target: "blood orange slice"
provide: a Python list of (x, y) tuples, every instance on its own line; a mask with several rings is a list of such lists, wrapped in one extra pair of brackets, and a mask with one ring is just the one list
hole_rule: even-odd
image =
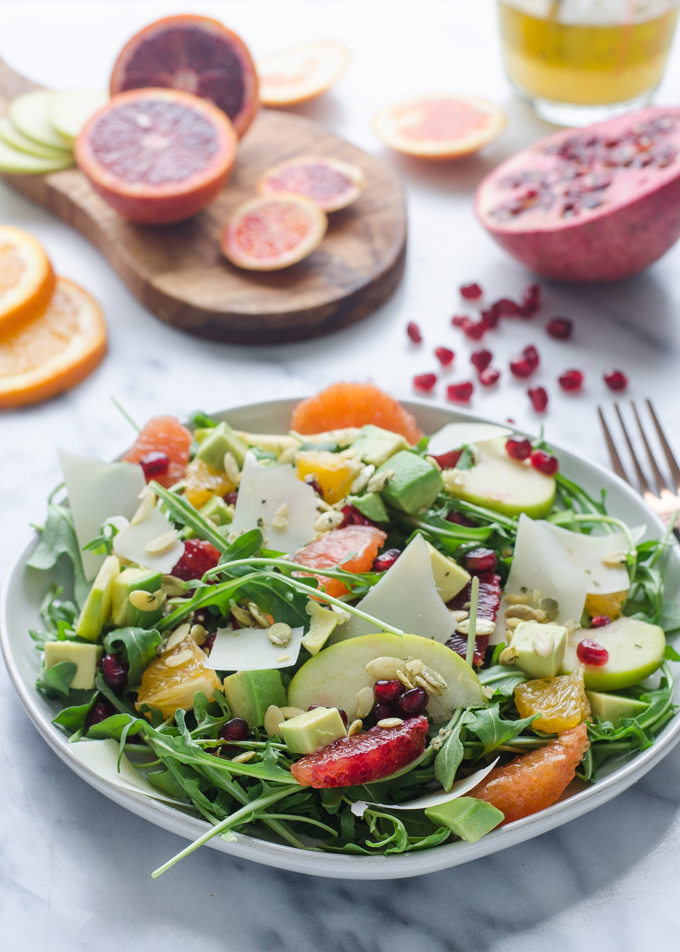
[(315, 396), (302, 401), (295, 407), (290, 428), (302, 434), (311, 434), (349, 427), (358, 427), (371, 424), (402, 434), (411, 444), (417, 443), (423, 436), (413, 416), (388, 394), (370, 383), (334, 383)]
[(166, 89), (141, 89), (117, 95), (90, 119), (77, 139), (75, 151), (78, 164), (98, 193), (120, 214), (132, 221), (147, 224), (165, 224), (181, 221), (197, 213), (217, 195), (226, 181), (236, 158), (237, 137), (229, 120), (222, 111), (210, 103), (189, 93)]
[(323, 239), (327, 225), (326, 214), (310, 200), (296, 195), (258, 197), (244, 203), (236, 209), (224, 228), (221, 237), (221, 247), (224, 254), (232, 263), (243, 269), (265, 271), (282, 269), (300, 261), (316, 249)]
[(412, 98), (386, 107), (378, 112), (373, 121), (374, 131), (390, 148), (409, 155), (435, 160), (446, 160), (460, 157), (477, 151), (497, 137), (505, 126), (506, 118), (502, 110), (492, 103), (476, 98), (439, 94)]
[(257, 66), (260, 82), (260, 98), (264, 105), (271, 106), (291, 105), (307, 101), (320, 95), (329, 89), (342, 76), (350, 61), (350, 56), (345, 48), (336, 43), (324, 41), (300, 45), (271, 55), (259, 61)]
[[(346, 572), (355, 573), (369, 572), (379, 549), (383, 544), (387, 534), (372, 526), (352, 525), (326, 533), (297, 552), (293, 560), (302, 565), (319, 570), (340, 567)], [(319, 580), (327, 594), (338, 597), (347, 593), (347, 588), (340, 580), (318, 575)]]
[(166, 474), (154, 477), (160, 484), (168, 488), (184, 477), (189, 459), (189, 450), (192, 440), (192, 434), (173, 416), (153, 417), (142, 429), (133, 445), (123, 458), (129, 462), (138, 463), (151, 452), (163, 452), (169, 457), (170, 463)]
[(153, 87), (164, 87), (192, 93), (213, 103), (230, 118), (239, 137), (247, 130), (259, 107), (257, 72), (247, 47), (238, 35), (211, 18), (189, 14), (169, 17), (153, 22), (132, 37), (120, 53), (113, 69), (110, 86), (112, 95), (129, 90)]
[(364, 182), (364, 175), (361, 169), (354, 165), (339, 160), (321, 156), (301, 156), (277, 165), (267, 171), (257, 184), (257, 191), (263, 195), (274, 195), (282, 193), (298, 194), (308, 198), (326, 213), (350, 206), (361, 194)]
[(0, 331), (4, 331), (26, 320), (36, 316), (43, 310), (51, 298), (55, 285), (55, 278), (52, 267), (43, 248), (37, 240), (23, 230), (9, 226), (0, 226)]

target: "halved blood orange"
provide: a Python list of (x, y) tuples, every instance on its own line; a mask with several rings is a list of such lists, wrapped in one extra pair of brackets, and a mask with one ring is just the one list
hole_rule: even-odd
[(220, 241), (223, 253), (232, 263), (243, 269), (265, 271), (282, 269), (300, 261), (316, 249), (324, 237), (327, 226), (326, 214), (313, 202), (299, 195), (260, 196), (245, 202), (236, 209), (224, 227)]
[(258, 182), (256, 188), (261, 195), (274, 195), (285, 193), (301, 195), (309, 199), (325, 212), (329, 212), (345, 208), (355, 201), (361, 193), (364, 183), (364, 173), (359, 167), (343, 161), (324, 156), (304, 155), (281, 163), (269, 169)]
[(247, 47), (240, 37), (218, 21), (207, 17), (188, 14), (164, 18), (149, 24), (130, 39), (119, 55), (113, 69), (110, 86), (111, 96), (134, 89), (166, 87), (194, 94), (213, 103), (230, 118), (239, 137), (245, 133), (259, 108), (257, 71)]
[(38, 316), (3, 335), (0, 339), (0, 408), (16, 407), (39, 402), (71, 388), (92, 372), (105, 356), (107, 344), (106, 324), (98, 304), (86, 291), (67, 279), (58, 277), (55, 290), (46, 308)]
[(435, 160), (446, 160), (460, 157), (477, 151), (497, 137), (505, 126), (506, 116), (500, 108), (485, 100), (472, 97), (459, 97), (447, 94), (438, 94), (411, 98), (384, 108), (375, 115), (373, 125), (374, 131), (390, 148), (408, 155)]
[(189, 93), (166, 89), (142, 89), (118, 94), (88, 121), (77, 140), (75, 150), (76, 160), (96, 191), (122, 216), (132, 221), (145, 224), (165, 224), (181, 221), (197, 213), (217, 195), (228, 178), (236, 157), (237, 137), (229, 120), (221, 110), (207, 101)]
[(0, 333), (38, 315), (45, 308), (51, 297), (55, 286), (55, 276), (49, 260), (44, 250), (38, 241), (25, 231), (9, 226), (0, 226)]
[(300, 402), (293, 412), (291, 428), (302, 434), (311, 434), (349, 427), (360, 427), (370, 423), (401, 434), (412, 444), (417, 443), (423, 436), (414, 417), (393, 398), (372, 384), (339, 382), (331, 385), (316, 395)]
[(154, 477), (160, 484), (168, 488), (184, 477), (189, 459), (189, 451), (192, 440), (191, 432), (182, 425), (178, 419), (172, 416), (153, 417), (142, 429), (133, 445), (124, 456), (125, 461), (138, 463), (150, 452), (163, 452), (169, 457), (170, 463), (166, 474)]
[(346, 49), (337, 43), (323, 41), (295, 46), (264, 58), (257, 63), (260, 85), (260, 97), (263, 104), (269, 106), (291, 105), (307, 101), (320, 95), (329, 89), (342, 75), (350, 62), (350, 56)]

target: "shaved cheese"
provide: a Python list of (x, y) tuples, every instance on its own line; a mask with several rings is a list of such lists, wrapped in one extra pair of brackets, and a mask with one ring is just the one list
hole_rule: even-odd
[[(70, 507), (73, 514), (76, 535), (81, 549), (100, 534), (101, 526), (109, 517), (123, 516), (130, 520), (139, 505), (138, 496), (147, 484), (141, 466), (127, 462), (106, 463), (95, 458), (80, 456), (59, 448), (58, 453), (68, 493)], [(86, 578), (92, 581), (106, 556), (82, 550), (82, 560)]]
[(513, 430), (498, 425), (480, 422), (459, 422), (446, 425), (431, 437), (427, 449), (428, 455), (439, 456), (461, 448), (472, 443), (476, 444), (497, 438), (512, 435)]
[(290, 667), (296, 663), (299, 655), (304, 627), (293, 628), (291, 639), (287, 644), (282, 655), (282, 647), (271, 642), (268, 636), (269, 629), (251, 628), (243, 628), (236, 630), (229, 628), (217, 630), (214, 643), (205, 666), (215, 670), (261, 670)]
[[(625, 566), (609, 567), (604, 565), (602, 558), (616, 552), (627, 552), (629, 548), (629, 541), (624, 531), (595, 536), (574, 532), (546, 522), (545, 527), (561, 546), (572, 564), (586, 573), (588, 580), (587, 594), (609, 594), (617, 592), (627, 591), (630, 585), (629, 575)], [(639, 530), (633, 530), (636, 536)]]
[(73, 754), (81, 764), (106, 781), (123, 790), (144, 795), (176, 805), (181, 802), (164, 794), (149, 783), (133, 766), (125, 754), (121, 757), (120, 772), (118, 772), (117, 765), (119, 754), (119, 742), (113, 739), (79, 741), (69, 746), (69, 752)]
[[(317, 517), (317, 497), (313, 489), (296, 476), (294, 468), (290, 465), (261, 466), (253, 453), (249, 452), (245, 458), (233, 520), (231, 524), (229, 539), (233, 540), (245, 532), (260, 527), (264, 537), (264, 546), (283, 553), (292, 553), (312, 540), (316, 534), (314, 524)], [(284, 503), (288, 506), (287, 524), (280, 519), (273, 521)]]
[(150, 543), (155, 542), (160, 537), (172, 532), (173, 528), (166, 516), (157, 508), (152, 508), (141, 521), (122, 530), (113, 538), (113, 547), (115, 554), (148, 569), (168, 575), (184, 553), (184, 543), (177, 538), (167, 550), (155, 556), (146, 551)]
[[(407, 633), (415, 634), (444, 643), (452, 634), (456, 624), (451, 614), (441, 599), (434, 580), (430, 553), (426, 542), (421, 535), (417, 535), (402, 553), (393, 566), (386, 571), (380, 580), (358, 604), (357, 608)], [(330, 636), (332, 642), (374, 633), (380, 629), (353, 614), (349, 621)]]

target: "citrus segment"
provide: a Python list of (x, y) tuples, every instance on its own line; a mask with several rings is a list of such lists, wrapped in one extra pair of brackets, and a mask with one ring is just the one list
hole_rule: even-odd
[(583, 667), (579, 666), (569, 675), (528, 681), (517, 686), (514, 693), (517, 710), (522, 718), (540, 713), (540, 717), (533, 722), (532, 727), (546, 733), (556, 733), (573, 728), (590, 716), (590, 705), (585, 693)]
[(225, 472), (213, 468), (200, 458), (196, 457), (187, 465), (185, 476), (185, 495), (187, 499), (194, 508), (199, 509), (216, 495), (223, 496), (236, 488), (234, 483), (229, 479)]
[(179, 707), (184, 710), (193, 710), (195, 694), (201, 690), (210, 700), (215, 690), (222, 687), (214, 671), (206, 667), (207, 656), (189, 634), (187, 637), (148, 665), (143, 674), (136, 704), (138, 710), (145, 704), (161, 711), (164, 718), (171, 717)]
[(298, 477), (303, 480), (308, 476), (313, 477), (322, 490), (324, 500), (331, 504), (337, 503), (349, 493), (353, 481), (362, 467), (361, 461), (354, 457), (348, 458), (340, 454), (321, 450), (299, 451), (296, 456), (296, 467)]
[(37, 316), (47, 305), (55, 288), (55, 278), (51, 264), (39, 242), (25, 231), (11, 226), (0, 226), (0, 333), (24, 321)]
[(173, 416), (153, 417), (142, 429), (133, 445), (123, 458), (128, 462), (139, 463), (141, 459), (151, 452), (164, 452), (170, 460), (167, 474), (155, 477), (157, 482), (168, 488), (184, 477), (189, 459), (189, 450), (192, 440), (192, 434)]
[(401, 434), (412, 444), (417, 443), (423, 436), (414, 417), (395, 400), (377, 387), (371, 384), (340, 382), (331, 385), (317, 395), (300, 402), (293, 412), (291, 428), (304, 435), (349, 427), (360, 427), (370, 424)]
[(543, 747), (518, 757), (505, 766), (494, 768), (479, 785), (469, 792), (469, 796), (490, 802), (504, 813), (506, 823), (523, 818), (546, 808), (557, 801), (575, 775), (575, 771), (589, 745), (586, 724), (580, 725), (563, 733)]
[(0, 139), (12, 148), (33, 156), (51, 160), (57, 163), (72, 164), (73, 160), (72, 150), (68, 149), (55, 148), (37, 143), (22, 134), (6, 116), (0, 119)]
[(58, 149), (66, 150), (70, 149), (70, 143), (66, 140), (55, 130), (50, 121), (49, 115), (53, 100), (56, 94), (52, 91), (39, 89), (19, 96), (12, 100), (9, 107), (9, 116), (16, 128), (25, 136), (43, 145)]
[(83, 89), (55, 93), (51, 101), (49, 113), (49, 119), (52, 125), (60, 136), (69, 143), (73, 143), (90, 117), (107, 103), (109, 98), (108, 93), (103, 90), (91, 89)]
[(604, 595), (600, 594), (588, 593), (586, 597), (585, 606), (585, 610), (589, 616), (594, 617), (599, 615), (608, 617), (613, 620), (621, 616), (622, 611), (622, 606), (628, 596), (628, 590)]
[(221, 247), (224, 254), (234, 265), (249, 270), (278, 270), (299, 262), (317, 248), (324, 236), (327, 225), (326, 215), (310, 200), (295, 194), (275, 197), (263, 196), (247, 201), (237, 208), (225, 226), (221, 236)]
[(288, 193), (301, 195), (309, 199), (326, 212), (335, 211), (348, 206), (360, 196), (364, 181), (363, 171), (355, 165), (338, 160), (321, 156), (302, 156), (279, 164), (268, 170), (257, 184), (257, 189), (260, 194), (269, 195)]
[[(293, 560), (299, 564), (320, 570), (338, 567), (345, 571), (355, 574), (370, 571), (374, 560), (386, 537), (384, 532), (372, 526), (353, 525), (326, 533), (296, 553)], [(347, 593), (347, 588), (340, 580), (317, 575), (318, 580), (327, 594), (338, 597)]]
[(77, 140), (75, 150), (77, 162), (97, 192), (120, 214), (132, 221), (148, 224), (163, 224), (181, 221), (197, 213), (217, 195), (226, 181), (236, 158), (237, 138), (231, 123), (221, 110), (210, 103), (188, 93), (165, 89), (144, 89), (123, 93), (114, 97), (88, 121)]
[(188, 14), (164, 18), (150, 24), (132, 37), (120, 53), (113, 70), (110, 84), (112, 96), (125, 91), (151, 87), (164, 87), (191, 93), (210, 101), (228, 116), (239, 137), (244, 134), (259, 108), (257, 73), (248, 49), (239, 36), (212, 18)]
[(506, 118), (502, 110), (493, 104), (481, 99), (443, 94), (411, 98), (384, 108), (378, 112), (374, 119), (374, 130), (386, 145), (399, 152), (418, 157), (443, 160), (460, 157), (477, 151), (497, 137), (505, 126)]
[(0, 339), (0, 408), (21, 406), (41, 401), (71, 388), (85, 378), (103, 359), (107, 347), (106, 325), (100, 308), (91, 296), (75, 283), (58, 277), (55, 290), (46, 308), (38, 316), (3, 335)]
[(257, 66), (260, 83), (260, 97), (263, 104), (269, 106), (291, 105), (313, 99), (326, 91), (342, 76), (350, 61), (350, 56), (346, 49), (338, 44), (326, 41), (301, 45), (273, 54), (258, 61)]

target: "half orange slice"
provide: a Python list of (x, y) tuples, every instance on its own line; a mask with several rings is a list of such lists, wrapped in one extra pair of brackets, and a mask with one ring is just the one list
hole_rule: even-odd
[(45, 308), (54, 290), (55, 278), (51, 264), (39, 242), (25, 231), (11, 226), (0, 226), (0, 333), (17, 326), (22, 322), (34, 317)]
[(343, 74), (350, 62), (350, 56), (345, 48), (335, 42), (321, 41), (301, 45), (273, 54), (257, 62), (260, 87), (260, 99), (264, 105), (272, 107), (293, 105), (315, 98), (328, 90)]

